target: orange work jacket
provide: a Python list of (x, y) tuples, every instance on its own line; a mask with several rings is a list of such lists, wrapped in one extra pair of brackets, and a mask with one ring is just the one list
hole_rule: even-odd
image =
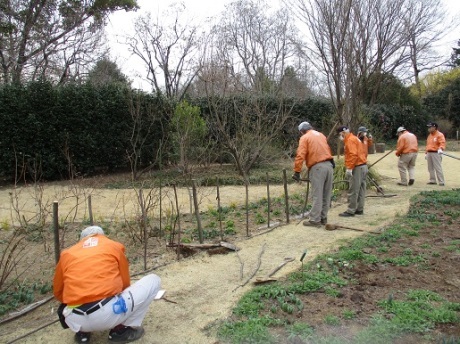
[(129, 267), (127, 259), (125, 255), (125, 249), (122, 244), (111, 240), (103, 235), (95, 235), (86, 237), (70, 248), (62, 251), (55, 273), (53, 283), (53, 292), (56, 298), (61, 302), (70, 305), (78, 305), (95, 301), (118, 294), (130, 285)]
[(367, 158), (368, 155), (369, 147), (373, 145), (373, 139), (366, 136), (364, 136), (362, 140), (362, 144), (364, 145), (364, 151)]
[(344, 139), (345, 166), (348, 169), (353, 169), (357, 166), (362, 165), (367, 163), (367, 145), (364, 145), (359, 139), (359, 138), (352, 133), (347, 133)]
[(418, 142), (416, 136), (408, 131), (404, 131), (399, 137), (397, 143), (396, 153), (395, 153), (398, 157), (402, 154), (412, 153), (414, 152), (418, 152)]
[(294, 172), (300, 172), (302, 168), (303, 161), (305, 161), (306, 166), (309, 168), (318, 163), (332, 159), (332, 155), (331, 150), (327, 142), (327, 138), (321, 133), (315, 130), (310, 129), (300, 138), (295, 160), (294, 167)]
[(428, 135), (427, 139), (426, 148), (426, 152), (435, 152), (440, 148), (445, 151), (446, 145), (445, 135), (437, 130), (434, 131)]

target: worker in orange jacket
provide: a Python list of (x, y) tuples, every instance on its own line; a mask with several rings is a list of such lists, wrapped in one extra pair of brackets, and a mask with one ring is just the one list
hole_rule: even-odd
[[(398, 140), (395, 154), (398, 158), (398, 168), (400, 175), (400, 180), (397, 184), (402, 186), (413, 185), (415, 180), (415, 164), (418, 152), (418, 143), (417, 138), (414, 134), (409, 132), (402, 126), (397, 129)], [(407, 173), (409, 176), (409, 182), (407, 179)]]
[(446, 142), (444, 134), (438, 130), (438, 124), (435, 122), (431, 122), (427, 125), (429, 133), (426, 144), (425, 157), (428, 164), (429, 180), (427, 184), (438, 184), (444, 187), (445, 183), (442, 166), (442, 156), (443, 152), (446, 148)]
[(309, 216), (309, 220), (302, 223), (306, 226), (319, 227), (323, 224), (327, 224), (327, 216), (330, 205), (332, 193), (333, 173), (334, 163), (330, 147), (327, 142), (327, 138), (321, 133), (313, 129), (309, 122), (303, 122), (297, 127), (301, 134), (294, 164), (294, 175), (292, 176), (296, 181), (300, 181), (300, 173), (304, 161), (308, 169), (308, 177), (311, 184), (312, 198), (312, 206)]
[(339, 214), (339, 216), (348, 217), (364, 214), (364, 210), (366, 187), (366, 178), (368, 173), (367, 158), (367, 144), (366, 146), (351, 132), (347, 126), (340, 126), (337, 130), (339, 137), (344, 143), (346, 176), (349, 182), (348, 199), (348, 207), (346, 211)]
[(160, 290), (160, 278), (153, 274), (147, 275), (134, 284), (130, 286), (129, 268), (124, 246), (120, 243), (113, 241), (106, 237), (101, 227), (91, 226), (83, 230), (78, 243), (62, 252), (56, 268), (53, 283), (53, 291), (55, 296), (61, 303), (58, 313), (62, 326), (75, 332), (75, 342), (80, 343), (89, 343), (91, 332), (110, 329), (108, 341), (117, 342), (130, 342), (138, 339), (143, 336), (144, 331), (141, 325), (150, 304)]

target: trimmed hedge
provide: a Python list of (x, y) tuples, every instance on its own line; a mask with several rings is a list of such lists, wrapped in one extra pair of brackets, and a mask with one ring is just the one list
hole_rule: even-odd
[[(131, 90), (115, 83), (97, 87), (90, 84), (78, 85), (54, 86), (48, 82), (32, 82), (34, 83), (5, 85), (0, 88), (0, 176), (10, 182), (17, 180), (54, 180), (65, 179), (79, 175), (89, 175), (97, 173), (132, 169), (127, 154), (136, 150), (138, 168), (146, 167), (175, 162), (170, 144), (171, 128), (169, 123), (175, 107), (175, 102), (161, 97)], [(309, 99), (304, 101), (284, 99), (284, 109), (292, 109), (291, 116), (278, 142), (285, 143), (297, 143), (297, 124), (304, 120), (309, 120), (320, 130), (327, 128), (333, 113), (331, 104), (324, 100)], [(192, 99), (189, 103), (200, 106), (202, 116), (209, 120), (210, 114), (206, 99)], [(278, 111), (279, 99), (265, 98), (264, 102), (269, 110), (267, 113)], [(220, 99), (224, 107), (233, 108), (234, 99)], [(134, 111), (133, 100), (140, 104), (139, 111)], [(138, 114), (137, 121), (133, 121), (133, 114)], [(142, 141), (132, 139), (137, 135)], [(157, 156), (161, 145), (161, 157)], [(237, 101), (244, 102), (244, 96)], [(214, 141), (218, 147), (218, 137)]]

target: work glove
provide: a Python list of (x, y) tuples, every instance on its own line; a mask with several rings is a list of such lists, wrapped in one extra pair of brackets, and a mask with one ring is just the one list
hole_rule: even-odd
[(300, 181), (300, 172), (295, 172), (292, 176), (293, 179), (298, 182)]
[(367, 135), (369, 139), (372, 139), (372, 135), (370, 133)]
[(347, 178), (351, 178), (352, 176), (352, 169), (346, 169), (346, 176)]
[(438, 154), (442, 155), (443, 153), (443, 151), (440, 147), (437, 152)]

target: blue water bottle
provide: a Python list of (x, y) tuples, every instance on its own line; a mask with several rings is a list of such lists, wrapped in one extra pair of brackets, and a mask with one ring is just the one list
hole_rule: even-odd
[(114, 314), (118, 314), (125, 313), (127, 312), (127, 308), (125, 300), (121, 296), (117, 296), (117, 300), (112, 306)]

